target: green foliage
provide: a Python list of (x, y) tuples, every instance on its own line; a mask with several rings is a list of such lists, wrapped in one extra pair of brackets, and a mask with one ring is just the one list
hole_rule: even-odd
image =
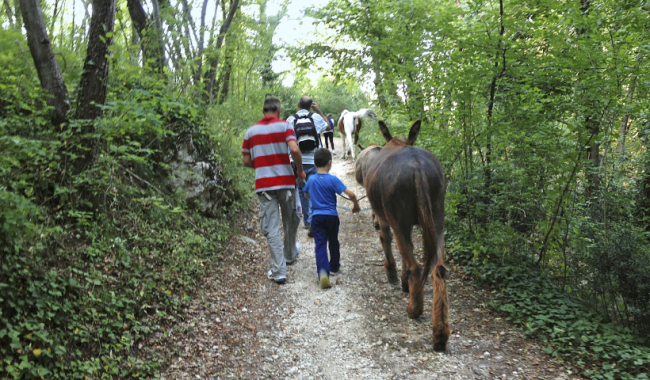
[[(118, 379), (156, 377), (164, 363), (153, 348), (178, 317), (179, 308), (189, 300), (202, 276), (218, 266), (223, 243), (231, 234), (228, 221), (250, 200), (253, 173), (240, 170), (242, 128), (235, 135), (229, 131), (253, 123), (233, 112), (225, 123), (226, 107), (205, 109), (195, 102), (194, 89), (188, 91), (138, 66), (137, 60), (130, 59), (130, 47), (117, 44), (112, 51), (108, 101), (102, 105), (104, 117), (96, 121), (94, 131), (86, 135), (79, 133), (84, 124), (72, 119), (65, 127), (51, 126), (47, 107), (23, 34), (0, 28), (0, 175), (0, 379), (55, 378), (59, 379), (88, 378)], [(216, 190), (223, 195), (222, 214), (215, 219), (199, 215), (181, 194), (172, 193), (167, 185), (170, 173), (168, 158), (186, 141), (190, 139), (200, 158), (220, 169)], [(74, 93), (85, 51), (84, 40), (59, 38), (52, 39), (69, 91)], [(76, 174), (74, 163), (90, 150), (88, 141), (97, 140), (97, 154), (91, 166)], [(260, 104), (261, 91), (254, 77), (251, 103)]]
[[(474, 275), (476, 279), (493, 287), (495, 295), (494, 301), (489, 305), (509, 315), (507, 319), (522, 327), (525, 334), (536, 337), (547, 344), (546, 352), (555, 357), (567, 357), (573, 359), (575, 363), (583, 367), (582, 375), (595, 379), (644, 379), (650, 366), (650, 349), (643, 346), (643, 340), (636, 336), (628, 329), (603, 320), (598, 314), (585, 308), (581, 300), (559, 288), (533, 268), (521, 265), (502, 264), (491, 255), (495, 241), (469, 245), (462, 243), (471, 240), (468, 236), (452, 234), (453, 241), (449, 254), (455, 259), (467, 264), (464, 270)], [(485, 261), (473, 258), (485, 258)]]
[[(161, 364), (155, 354), (137, 348), (175, 320), (178, 307), (187, 300), (200, 276), (217, 263), (221, 244), (230, 233), (225, 220), (203, 218), (189, 210), (180, 198), (159, 188), (165, 172), (161, 158), (167, 145), (151, 141), (167, 141), (192, 129), (201, 119), (200, 111), (191, 103), (180, 103), (163, 94), (142, 89), (128, 92), (127, 97), (110, 101), (105, 106), (105, 116), (98, 124), (97, 132), (103, 147), (94, 166), (72, 180), (61, 182), (58, 176), (67, 169), (66, 161), (74, 159), (75, 153), (63, 154), (65, 147), (78, 147), (67, 152), (78, 152), (81, 137), (66, 133), (51, 136), (47, 123), (39, 123), (40, 113), (5, 119), (2, 132), (0, 165), (5, 183), (0, 188), (0, 242), (3, 252), (0, 258), (0, 285), (2, 289), (0, 323), (0, 351), (3, 361), (0, 371), (6, 378), (80, 378), (100, 375), (107, 378), (152, 377)], [(25, 126), (33, 126), (36, 140), (9, 134), (31, 131)]]

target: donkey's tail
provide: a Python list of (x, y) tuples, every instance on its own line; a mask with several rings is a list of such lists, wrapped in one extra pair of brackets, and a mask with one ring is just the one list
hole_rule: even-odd
[(424, 267), (422, 282), (424, 282), (431, 271), (431, 267), (433, 263), (433, 259), (437, 256), (437, 262), (432, 274), (432, 278), (434, 294), (432, 313), (433, 341), (435, 351), (445, 351), (446, 347), (451, 331), (449, 320), (449, 305), (446, 281), (445, 282), (446, 270), (444, 266), (443, 253), (438, 250), (438, 237), (436, 233), (436, 227), (433, 215), (432, 201), (430, 196), (429, 187), (424, 170), (422, 170), (416, 178), (416, 191), (421, 213), (421, 219), (420, 224), (422, 228), (425, 246), (431, 249), (425, 250)]
[[(436, 257), (437, 243), (436, 225), (433, 216), (433, 207), (430, 195), (429, 186), (426, 175), (422, 169), (415, 178), (417, 202), (420, 206), (420, 225), (422, 229), (424, 241), (426, 242), (425, 247), (429, 247), (434, 249), (434, 251), (424, 251), (424, 266), (422, 274), (422, 282), (425, 283), (431, 270), (434, 257)], [(438, 261), (442, 260), (438, 257)]]

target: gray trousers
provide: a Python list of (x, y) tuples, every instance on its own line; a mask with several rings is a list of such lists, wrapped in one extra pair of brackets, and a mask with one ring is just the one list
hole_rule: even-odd
[[(258, 193), (257, 195), (260, 202), (260, 228), (267, 241), (272, 261), (272, 266), (271, 271), (274, 276), (286, 276), (286, 261), (292, 261), (297, 257), (298, 253), (295, 243), (297, 231), (300, 221), (300, 217), (297, 211), (296, 196), (296, 189), (282, 189)], [(284, 248), (281, 236), (280, 225), (281, 219), (284, 233)]]

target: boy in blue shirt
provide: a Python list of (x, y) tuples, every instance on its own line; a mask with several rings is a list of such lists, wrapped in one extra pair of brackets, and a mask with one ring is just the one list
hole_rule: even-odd
[[(330, 273), (337, 274), (340, 269), (340, 250), (338, 235), (340, 223), (336, 206), (336, 194), (346, 193), (354, 204), (352, 212), (357, 214), (360, 210), (356, 195), (344, 185), (341, 180), (329, 173), (332, 163), (332, 155), (328, 149), (320, 148), (314, 152), (314, 162), (317, 168), (317, 174), (311, 176), (304, 187), (303, 192), (307, 198), (311, 199), (312, 209), (312, 220), (311, 225), (314, 236), (317, 268), (321, 288), (331, 288), (329, 277)], [(328, 260), (327, 247), (329, 242), (330, 260)]]

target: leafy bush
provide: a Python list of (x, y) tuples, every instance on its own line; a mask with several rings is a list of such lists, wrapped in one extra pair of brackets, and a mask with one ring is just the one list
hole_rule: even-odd
[(584, 301), (569, 293), (549, 280), (533, 266), (528, 264), (526, 251), (521, 252), (521, 261), (504, 260), (504, 256), (499, 250), (498, 245), (505, 240), (498, 237), (478, 240), (457, 228), (451, 223), (451, 232), (448, 232), (448, 238), (451, 243), (448, 252), (453, 259), (465, 264), (465, 271), (472, 274), (478, 281), (491, 285), (494, 289), (495, 296), (491, 306), (507, 314), (507, 319), (520, 326), (527, 335), (536, 337), (548, 345), (544, 351), (553, 356), (571, 358), (577, 366), (583, 368), (582, 375), (594, 379), (648, 379), (647, 373), (650, 369), (650, 348), (645, 347), (643, 339), (633, 334), (631, 330), (603, 319), (598, 313), (586, 307)]
[[(0, 112), (5, 116), (0, 122), (0, 213), (0, 374), (1, 378), (126, 378), (154, 376), (162, 363), (150, 349), (152, 332), (165, 329), (176, 317), (176, 311), (187, 300), (199, 278), (217, 264), (222, 244), (230, 232), (226, 221), (232, 208), (225, 208), (221, 219), (209, 219), (196, 214), (176, 195), (169, 192), (164, 185), (168, 171), (163, 159), (177, 137), (190, 132), (208, 154), (215, 147), (223, 157), (240, 156), (238, 147), (220, 147), (202, 126), (206, 118), (193, 102), (184, 102), (155, 88), (119, 90), (104, 107), (105, 117), (98, 122), (96, 135), (100, 148), (94, 165), (77, 176), (68, 176), (78, 151), (83, 151), (84, 136), (73, 134), (77, 127), (73, 121), (67, 130), (55, 131), (47, 121), (38, 89), (26, 90), (24, 79), (34, 74), (21, 71), (12, 77), (3, 76), (3, 102)], [(223, 189), (233, 201), (237, 199), (237, 190)], [(230, 187), (225, 175), (223, 186)], [(18, 85), (7, 85), (12, 80)]]

